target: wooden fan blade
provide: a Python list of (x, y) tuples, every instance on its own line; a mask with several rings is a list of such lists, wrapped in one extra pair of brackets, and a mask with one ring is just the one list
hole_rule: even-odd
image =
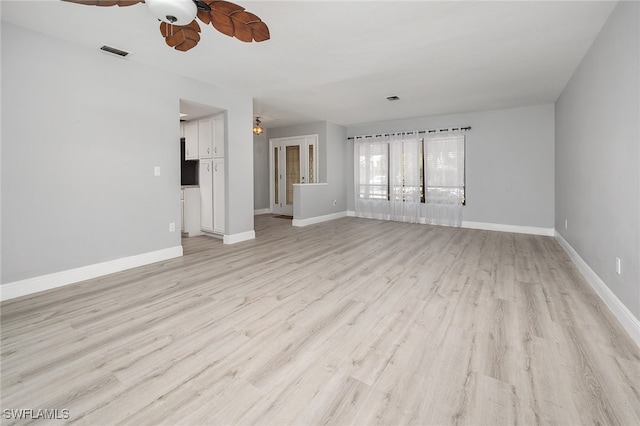
[(259, 42), (265, 41), (270, 39), (270, 35), (269, 30), (267, 26), (264, 22), (261, 21), (257, 22), (253, 22), (246, 25), (251, 27), (253, 31), (253, 37), (254, 41)]
[(90, 5), (107, 7), (108, 6), (129, 6), (144, 2), (144, 0), (60, 0), (62, 1), (80, 4), (85, 5)]
[(229, 16), (224, 14), (215, 12), (213, 10), (210, 12), (211, 20), (211, 24), (220, 32), (228, 36), (233, 37), (234, 35), (234, 27), (233, 22)]
[(240, 6), (230, 2), (219, 0), (209, 0), (207, 3), (211, 9), (209, 13), (211, 23), (218, 31), (230, 37), (234, 37), (235, 31), (234, 25), (230, 16), (234, 13), (244, 11), (244, 8)]
[(208, 11), (198, 10), (197, 15), (198, 19), (199, 19), (206, 25), (210, 24), (211, 22), (211, 15), (210, 11)]
[(246, 11), (242, 6), (223, 0), (205, 0), (212, 10), (208, 14), (205, 12), (198, 12), (198, 18), (206, 24), (210, 23), (220, 32), (231, 37), (235, 37), (242, 41), (247, 42), (255, 41), (259, 42), (267, 40), (271, 37), (267, 26), (259, 17), (252, 13)]
[[(260, 19), (260, 18), (250, 12), (242, 11), (234, 14), (230, 16), (234, 23), (234, 27), (236, 31), (235, 36), (239, 39), (246, 42), (250, 42), (254, 40), (259, 41), (263, 41), (269, 38), (269, 34), (268, 29), (264, 23)], [(262, 23), (267, 30), (265, 39), (265, 34), (260, 34), (256, 38), (252, 24)]]
[(222, 0), (214, 0), (212, 1), (207, 1), (207, 3), (213, 11), (227, 15), (230, 15), (234, 13), (240, 12), (246, 10), (241, 6), (237, 5), (237, 4)]
[(195, 20), (185, 26), (180, 26), (169, 24), (162, 22), (160, 26), (160, 30), (167, 44), (177, 50), (186, 51), (196, 46), (200, 40), (200, 27)]
[(186, 38), (184, 40), (174, 47), (177, 50), (182, 51), (184, 52), (189, 50), (197, 45), (198, 41), (192, 39)]
[(256, 15), (254, 15), (244, 11), (232, 14), (234, 15), (230, 16), (233, 22), (234, 26), (234, 36), (240, 40), (246, 42), (251, 42), (253, 39), (252, 29), (245, 23), (248, 21), (252, 21), (251, 17)]

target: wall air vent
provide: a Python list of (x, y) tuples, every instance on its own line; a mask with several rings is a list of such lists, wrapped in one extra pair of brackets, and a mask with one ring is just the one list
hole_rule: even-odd
[(110, 46), (104, 45), (100, 47), (102, 51), (116, 55), (121, 57), (125, 57), (129, 55), (131, 53)]
[(386, 98), (389, 101), (398, 101), (400, 98), (399, 97), (394, 95), (395, 96), (390, 96)]

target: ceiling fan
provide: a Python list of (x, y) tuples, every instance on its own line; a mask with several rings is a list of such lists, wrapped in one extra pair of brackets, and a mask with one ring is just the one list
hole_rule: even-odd
[(200, 26), (195, 19), (196, 17), (207, 26), (210, 22), (221, 33), (245, 42), (260, 42), (270, 39), (268, 27), (259, 17), (247, 11), (239, 5), (224, 0), (61, 0), (73, 3), (98, 6), (129, 6), (141, 3), (146, 3), (150, 10), (161, 21), (160, 28), (161, 33), (168, 45), (180, 51), (186, 51), (196, 46), (200, 39)]

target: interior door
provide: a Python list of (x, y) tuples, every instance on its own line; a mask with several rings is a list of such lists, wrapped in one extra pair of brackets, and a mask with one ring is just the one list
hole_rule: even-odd
[(293, 216), (293, 202), (294, 184), (304, 183), (305, 177), (302, 171), (302, 157), (303, 145), (293, 141), (288, 143), (280, 145), (274, 148), (274, 162), (273, 166), (276, 172), (274, 176), (274, 188), (275, 196), (273, 202), (273, 212), (279, 214)]
[(276, 139), (270, 141), (271, 150), (270, 155), (270, 167), (272, 179), (271, 184), (271, 209), (274, 214), (293, 216), (294, 194), (294, 184), (315, 183), (315, 167), (317, 152), (317, 135), (300, 137)]

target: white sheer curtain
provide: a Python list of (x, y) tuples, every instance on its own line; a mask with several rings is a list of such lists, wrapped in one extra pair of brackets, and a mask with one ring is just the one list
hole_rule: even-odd
[(389, 219), (388, 169), (389, 165), (389, 140), (387, 136), (379, 136), (363, 139), (354, 140), (355, 200), (355, 214), (359, 217), (382, 219)]
[(421, 199), (420, 188), (421, 184), (420, 180), (420, 148), (421, 140), (416, 132), (409, 134), (397, 134), (389, 136), (390, 156), (390, 209), (390, 219), (396, 221), (416, 223), (420, 221), (420, 209)]
[(464, 178), (465, 167), (464, 160), (465, 136), (458, 133), (446, 133), (425, 137), (424, 161), (425, 167), (426, 192), (425, 217), (427, 223), (451, 226), (461, 226), (462, 218), (462, 207), (464, 200)]
[(383, 219), (415, 223), (420, 221), (421, 206), (421, 177), (420, 170), (421, 140), (417, 133), (395, 134), (354, 140), (355, 160), (355, 192), (356, 196), (355, 205), (356, 216), (370, 218)]
[(465, 166), (464, 162), (465, 136), (459, 133), (440, 133), (428, 136), (424, 139), (416, 132), (408, 133), (354, 139), (355, 180), (355, 214), (360, 217), (382, 219), (414, 223), (419, 222), (451, 226), (461, 226), (462, 218), (462, 207), (465, 195)]

